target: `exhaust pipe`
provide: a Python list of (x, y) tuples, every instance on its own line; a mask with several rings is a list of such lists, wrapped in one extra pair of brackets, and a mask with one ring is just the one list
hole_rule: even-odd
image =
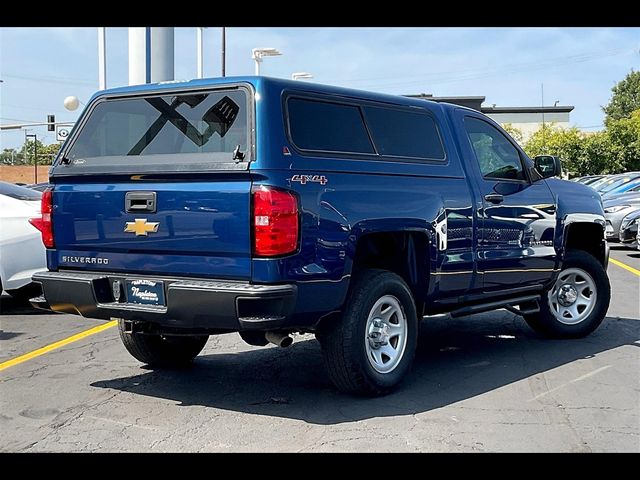
[(285, 348), (290, 346), (293, 342), (293, 338), (286, 334), (281, 333), (277, 332), (269, 331), (265, 333), (266, 340), (275, 345), (279, 347)]

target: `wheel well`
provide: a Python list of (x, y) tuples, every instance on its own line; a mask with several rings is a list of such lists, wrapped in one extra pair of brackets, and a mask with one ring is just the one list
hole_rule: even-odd
[(358, 240), (353, 265), (353, 275), (363, 268), (378, 268), (394, 272), (403, 278), (410, 288), (416, 303), (418, 314), (422, 312), (427, 291), (429, 274), (428, 251), (429, 239), (426, 233), (418, 232), (383, 232), (364, 235)]
[(606, 265), (606, 244), (603, 233), (603, 227), (596, 223), (576, 223), (570, 225), (566, 237), (565, 252), (571, 249), (585, 251), (591, 254), (604, 266)]

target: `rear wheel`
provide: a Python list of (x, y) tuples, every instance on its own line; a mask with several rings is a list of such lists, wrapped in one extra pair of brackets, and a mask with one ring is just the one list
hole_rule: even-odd
[(524, 317), (528, 324), (536, 331), (550, 338), (578, 338), (586, 336), (595, 330), (602, 322), (608, 309), (610, 300), (610, 286), (608, 277), (602, 265), (589, 253), (579, 250), (568, 251), (562, 269), (553, 285), (543, 296), (538, 313), (528, 315)]
[(186, 336), (166, 336), (154, 334), (134, 333), (125, 331), (125, 320), (119, 319), (118, 324), (120, 336), (123, 343), (128, 352), (139, 361), (154, 367), (178, 367), (188, 365), (203, 349), (208, 339), (208, 335)]
[(339, 390), (346, 392), (372, 396), (386, 394), (395, 388), (403, 379), (409, 370), (414, 359), (417, 343), (418, 322), (415, 305), (410, 289), (401, 277), (389, 271), (369, 269), (360, 273), (354, 281), (341, 321), (335, 322), (318, 335), (322, 347), (325, 364), (329, 377)]

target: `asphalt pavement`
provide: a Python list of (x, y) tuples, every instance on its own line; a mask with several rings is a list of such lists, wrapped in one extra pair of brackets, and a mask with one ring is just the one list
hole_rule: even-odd
[[(105, 323), (70, 315), (48, 314), (9, 300), (2, 303), (0, 326), (0, 451), (38, 452), (43, 451), (159, 452), (168, 451), (445, 451), (640, 452), (640, 252), (613, 248), (610, 257), (631, 268), (612, 263), (608, 267), (613, 296), (606, 321), (589, 337), (577, 340), (545, 340), (529, 329), (522, 319), (504, 310), (455, 319), (444, 317), (427, 319), (422, 323), (419, 349), (413, 370), (399, 391), (383, 398), (365, 399), (341, 394), (333, 388), (322, 368), (320, 346), (310, 335), (296, 336), (292, 348), (248, 347), (236, 333), (212, 337), (191, 368), (165, 372), (149, 370), (127, 354), (114, 327), (45, 352), (39, 349)], [(31, 357), (10, 366), (6, 362), (26, 354)]]

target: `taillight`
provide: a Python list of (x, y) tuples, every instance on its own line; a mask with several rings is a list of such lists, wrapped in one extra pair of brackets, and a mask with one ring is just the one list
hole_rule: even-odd
[(43, 192), (41, 199), (41, 217), (30, 218), (29, 222), (41, 232), (43, 244), (47, 248), (54, 248), (54, 243), (52, 219), (52, 212), (53, 208), (52, 197), (52, 191), (48, 189)]
[(253, 254), (260, 256), (275, 256), (287, 254), (296, 250), (298, 242), (299, 227), (298, 208), (297, 200), (293, 193), (269, 187), (262, 186), (253, 191), (253, 215), (254, 237)]

